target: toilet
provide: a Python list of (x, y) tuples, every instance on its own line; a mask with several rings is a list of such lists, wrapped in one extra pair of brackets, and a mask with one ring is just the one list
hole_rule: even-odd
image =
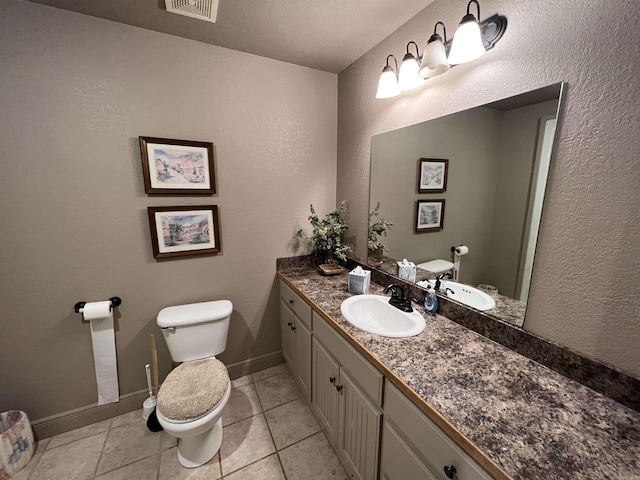
[(417, 264), (417, 267), (435, 274), (439, 274), (449, 272), (454, 268), (454, 264), (449, 261), (441, 259), (437, 259), (426, 262)]
[(157, 324), (161, 328), (173, 362), (183, 362), (167, 376), (158, 392), (156, 413), (159, 423), (167, 433), (179, 439), (177, 453), (180, 464), (188, 468), (194, 468), (206, 463), (215, 456), (221, 445), (223, 433), (222, 424), (222, 413), (229, 400), (231, 385), (226, 366), (214, 357), (225, 350), (230, 318), (234, 306), (228, 299), (168, 307), (163, 309), (157, 315)]

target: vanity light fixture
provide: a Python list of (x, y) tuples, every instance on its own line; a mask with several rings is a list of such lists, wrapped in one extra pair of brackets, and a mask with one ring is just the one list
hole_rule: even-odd
[[(392, 55), (387, 56), (387, 63), (380, 78), (376, 98), (388, 98), (393, 97), (404, 91), (418, 87), (427, 79), (445, 73), (453, 66), (470, 61), (477, 58), (494, 47), (504, 34), (507, 24), (506, 17), (496, 14), (480, 22), (480, 6), (478, 0), (470, 0), (467, 5), (467, 14), (463, 17), (452, 41), (446, 39), (446, 28), (443, 22), (436, 22), (434, 29), (434, 33), (429, 39), (423, 57), (420, 57), (417, 44), (412, 41), (407, 44), (406, 53), (399, 71), (396, 64), (396, 72), (389, 64), (389, 57), (396, 58)], [(470, 13), (471, 3), (476, 3), (478, 19)], [(408, 51), (411, 44), (415, 44), (417, 57)], [(442, 25), (444, 40), (437, 33), (438, 24)], [(470, 37), (474, 39), (470, 48), (468, 42)]]
[[(406, 53), (400, 67), (398, 83), (401, 91), (407, 91), (419, 87), (425, 80), (418, 74), (420, 66), (420, 57), (418, 47), (415, 41), (411, 41), (407, 44)], [(415, 46), (417, 57), (410, 53), (409, 50), (411, 43)]]
[[(450, 53), (448, 58), (449, 64), (455, 65), (469, 62), (478, 58), (486, 53), (483, 43), (479, 21), (480, 15), (480, 6), (477, 0), (470, 0), (467, 6), (467, 13), (462, 19), (452, 41)], [(471, 3), (475, 3), (477, 7), (478, 19), (470, 13)]]
[[(443, 22), (439, 21), (435, 24), (433, 34), (429, 39), (423, 55), (422, 62), (420, 66), (419, 75), (426, 79), (445, 73), (450, 69), (445, 49), (445, 44), (447, 40), (446, 35), (446, 27)], [(442, 25), (444, 40), (437, 32), (438, 25)]]
[[(395, 55), (388, 55), (386, 62), (386, 66), (384, 67), (378, 83), (378, 89), (375, 97), (381, 99), (394, 97), (400, 94), (400, 89), (398, 85), (398, 78), (396, 73), (398, 69), (397, 61)], [(396, 71), (389, 64), (389, 58), (393, 58), (396, 66)]]

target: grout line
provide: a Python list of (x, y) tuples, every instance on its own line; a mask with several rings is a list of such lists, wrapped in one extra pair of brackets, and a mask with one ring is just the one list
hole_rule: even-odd
[(97, 475), (97, 471), (100, 464), (109, 435), (110, 431), (110, 427), (106, 432), (104, 440), (102, 446), (100, 450), (100, 453), (94, 469), (93, 477), (91, 478), (95, 478)]

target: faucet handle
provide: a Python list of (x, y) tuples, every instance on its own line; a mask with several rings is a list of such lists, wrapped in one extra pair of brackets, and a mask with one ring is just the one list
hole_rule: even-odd
[(390, 284), (382, 291), (385, 295), (391, 291), (391, 297), (394, 298), (400, 299), (404, 300), (404, 291), (402, 287), (402, 286), (395, 284)]

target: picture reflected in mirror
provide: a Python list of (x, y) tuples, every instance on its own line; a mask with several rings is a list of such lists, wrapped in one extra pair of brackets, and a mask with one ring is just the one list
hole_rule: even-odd
[[(457, 281), (475, 287), (486, 285), (497, 304), (494, 309), (484, 312), (518, 326), (523, 325), (548, 173), (550, 166), (562, 87), (560, 83), (471, 109), (378, 135), (373, 137), (371, 151), (370, 209), (379, 204), (380, 215), (392, 222), (394, 227), (385, 239), (386, 257), (380, 269), (397, 276), (397, 261), (405, 258), (417, 265), (434, 260), (454, 262)], [(451, 247), (466, 245), (469, 252), (455, 259)], [(434, 277), (433, 273), (419, 268), (416, 281)], [(432, 214), (427, 220), (426, 211)], [(444, 212), (446, 202), (446, 223)]]

